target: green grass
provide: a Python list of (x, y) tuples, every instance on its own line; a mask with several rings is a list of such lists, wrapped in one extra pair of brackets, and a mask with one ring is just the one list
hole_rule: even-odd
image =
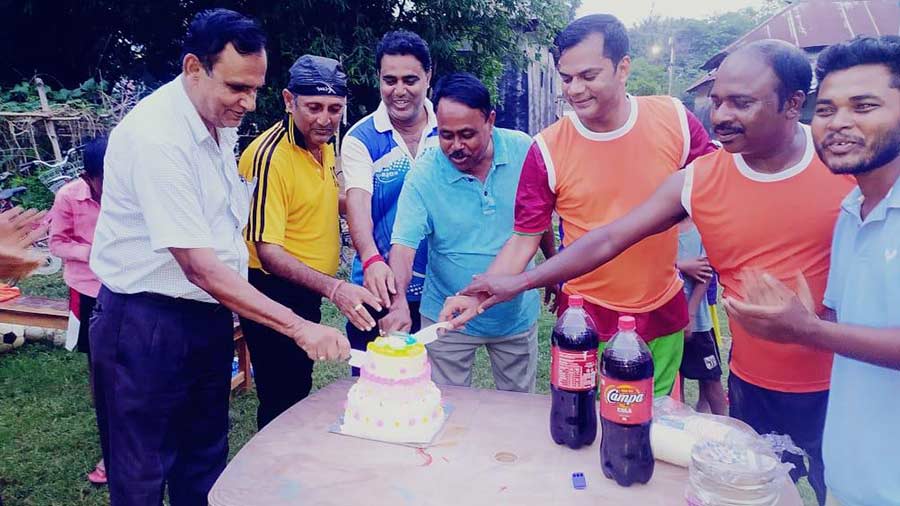
[[(106, 488), (91, 486), (84, 477), (101, 455), (88, 388), (85, 356), (45, 344), (31, 343), (7, 355), (0, 355), (0, 480), (0, 493), (7, 506), (59, 506), (82, 505), (97, 506), (109, 504)], [(233, 396), (231, 405), (230, 458), (255, 434), (256, 397), (253, 392)], [(539, 323), (539, 359), (537, 388), (540, 393), (549, 392), (549, 337), (555, 318), (543, 310)], [(340, 364), (318, 363), (314, 371), (314, 390), (348, 375), (347, 367)], [(487, 352), (482, 349), (477, 352), (473, 381), (475, 388), (494, 388)], [(66, 296), (52, 279), (34, 277), (21, 284), (25, 293), (49, 296)], [(323, 304), (323, 322), (342, 329), (345, 320), (330, 303)], [(806, 505), (815, 505), (812, 492), (803, 479), (799, 489)], [(693, 404), (697, 397), (696, 382), (688, 381), (686, 385), (686, 399)], [(723, 351), (729, 348), (726, 340)]]
[(62, 271), (49, 275), (35, 275), (19, 281), (17, 285), (25, 295), (35, 295), (53, 298), (67, 299), (69, 291), (63, 280)]

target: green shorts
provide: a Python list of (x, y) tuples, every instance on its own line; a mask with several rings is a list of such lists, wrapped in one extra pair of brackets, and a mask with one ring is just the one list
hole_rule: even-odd
[[(684, 344), (684, 331), (680, 331), (668, 335), (659, 337), (647, 343), (654, 361), (654, 397), (666, 396), (671, 393), (676, 375), (681, 367)], [(598, 352), (602, 354), (607, 343), (601, 343)]]

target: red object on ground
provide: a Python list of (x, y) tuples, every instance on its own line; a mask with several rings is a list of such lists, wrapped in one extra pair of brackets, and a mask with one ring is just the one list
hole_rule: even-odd
[(19, 287), (12, 287), (8, 285), (4, 284), (0, 284), (0, 302), (5, 302), (11, 300), (20, 296), (21, 294)]

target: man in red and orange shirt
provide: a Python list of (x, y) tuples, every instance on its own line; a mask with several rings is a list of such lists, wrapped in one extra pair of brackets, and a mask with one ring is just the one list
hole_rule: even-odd
[[(516, 198), (514, 233), (487, 272), (511, 274), (523, 271), (538, 249), (542, 233), (550, 227), (554, 210), (560, 217), (564, 245), (568, 246), (592, 229), (615, 221), (649, 197), (667, 178), (695, 158), (715, 149), (700, 122), (673, 97), (635, 97), (625, 93), (630, 67), (627, 32), (621, 22), (611, 15), (590, 15), (572, 22), (555, 39), (555, 55), (565, 98), (574, 110), (539, 134), (525, 159)], [(669, 394), (682, 359), (683, 331), (688, 324), (687, 305), (675, 265), (677, 253), (677, 229), (673, 226), (657, 236), (647, 238), (610, 263), (578, 277), (566, 278), (559, 302), (559, 314), (567, 308), (568, 295), (581, 294), (604, 343), (615, 333), (619, 315), (626, 314), (636, 317), (638, 333), (648, 341), (656, 366), (655, 395)], [(444, 312), (458, 315), (452, 322), (460, 325), (476, 314), (479, 302), (476, 297), (449, 297)]]
[[(800, 275), (807, 280), (813, 299), (821, 302), (828, 274), (832, 232), (841, 202), (852, 187), (852, 180), (833, 176), (816, 154), (809, 128), (798, 123), (811, 81), (811, 70), (804, 52), (784, 42), (767, 40), (750, 44), (729, 56), (720, 66), (710, 97), (714, 106), (710, 117), (724, 150), (699, 158), (685, 169), (671, 176), (650, 199), (611, 224), (595, 229), (535, 270), (515, 276), (485, 276), (477, 280), (464, 292), (490, 296), (482, 305), (486, 307), (524, 289), (578, 276), (629, 252), (645, 238), (664, 232), (690, 214), (704, 240), (710, 264), (718, 271), (727, 297), (744, 298), (744, 275), (749, 268), (767, 272), (795, 288)], [(761, 339), (732, 323), (733, 345), (730, 362), (729, 393), (731, 416), (742, 419), (759, 432), (787, 434), (810, 455), (809, 480), (821, 504), (825, 497), (821, 445), (828, 394), (832, 353), (803, 345), (775, 343)], [(806, 471), (802, 457), (790, 458), (796, 467), (791, 476), (796, 480)], [(816, 309), (822, 318), (833, 317), (833, 313), (819, 303)], [(634, 278), (642, 275), (641, 271), (632, 271)]]

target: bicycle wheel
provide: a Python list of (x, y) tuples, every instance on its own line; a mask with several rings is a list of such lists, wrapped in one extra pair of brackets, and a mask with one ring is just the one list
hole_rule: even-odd
[(36, 248), (44, 257), (42, 264), (32, 273), (35, 275), (50, 275), (59, 272), (62, 268), (63, 264), (62, 259), (51, 254), (50, 253), (48, 248)]

